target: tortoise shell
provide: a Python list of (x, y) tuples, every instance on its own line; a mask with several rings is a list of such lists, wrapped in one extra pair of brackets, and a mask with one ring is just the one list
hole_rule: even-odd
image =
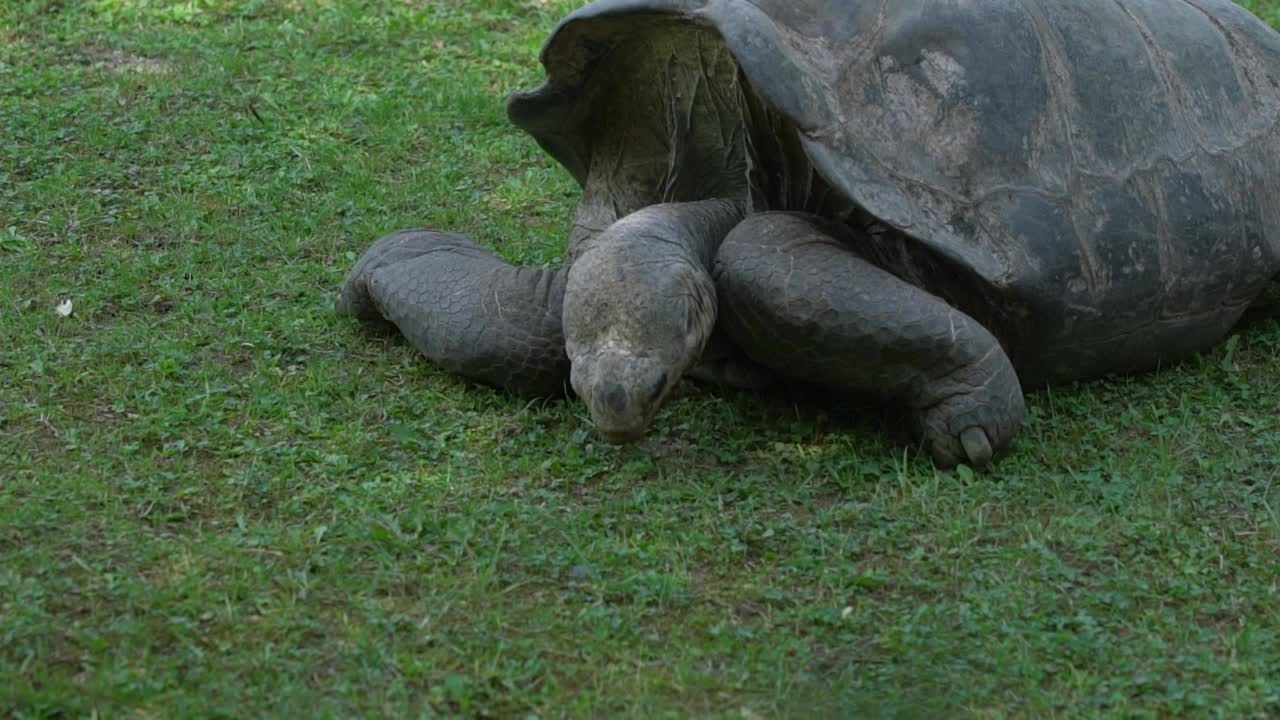
[(1280, 34), (1226, 0), (603, 0), (574, 12), (554, 31), (543, 52), (547, 83), (511, 99), (508, 114), (576, 177), (584, 191), (570, 248), (624, 215), (654, 203), (721, 197), (741, 197), (754, 209), (804, 210), (860, 226), (883, 227), (857, 249), (888, 269), (965, 309), (995, 331), (1027, 385), (1140, 369), (1206, 348), (1221, 339), (1280, 271)]

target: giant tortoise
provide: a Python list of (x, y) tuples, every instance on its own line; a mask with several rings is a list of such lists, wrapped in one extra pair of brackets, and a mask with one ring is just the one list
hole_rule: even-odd
[[(1280, 35), (1228, 0), (599, 0), (568, 16), (543, 49), (546, 84), (510, 99), (509, 116), (574, 176), (583, 188), (563, 271), (511, 267), (463, 236), (427, 231), (402, 232), (376, 242), (347, 277), (337, 307), (361, 319), (389, 319), (433, 362), (474, 379), (533, 394), (564, 392), (568, 379), (606, 438), (624, 440), (640, 435), (674, 384), (702, 360), (704, 373), (749, 385), (766, 372), (850, 393), (873, 393), (906, 408), (936, 463), (983, 465), (1008, 445), (1024, 418), (1023, 388), (1153, 368), (1211, 347), (1280, 284)], [(702, 357), (715, 330), (715, 358)]]

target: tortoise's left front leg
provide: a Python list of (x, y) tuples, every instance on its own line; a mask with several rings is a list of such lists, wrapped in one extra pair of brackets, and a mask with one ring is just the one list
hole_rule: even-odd
[(348, 274), (336, 303), (338, 312), (368, 322), (390, 322), (434, 364), (470, 379), (532, 396), (563, 396), (567, 393), (570, 368), (561, 321), (566, 276), (563, 271), (511, 266), (466, 236), (426, 230), (397, 232), (374, 243)]
[(995, 337), (977, 321), (933, 295), (865, 261), (832, 236), (822, 219), (798, 214), (768, 213), (749, 217), (731, 232), (720, 248), (715, 267), (722, 328), (754, 360), (786, 376), (836, 390), (878, 395), (905, 404), (916, 422), (923, 443), (938, 464), (946, 467), (965, 462), (982, 467), (1009, 444), (1025, 417), (1024, 399), (1016, 371)]

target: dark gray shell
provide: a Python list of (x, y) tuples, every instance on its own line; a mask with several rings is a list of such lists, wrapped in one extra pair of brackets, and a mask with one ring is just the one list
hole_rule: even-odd
[[(602, 81), (597, 71), (627, 42), (634, 49), (687, 25), (718, 35), (753, 94), (793, 127), (804, 155), (822, 179), (848, 201), (918, 243), (939, 264), (1000, 306), (994, 320), (1012, 356), (1035, 378), (1058, 379), (1128, 368), (1125, 357), (1143, 357), (1139, 365), (1196, 351), (1220, 338), (1280, 268), (1280, 36), (1243, 9), (1225, 0), (600, 0), (570, 15), (549, 41), (543, 57), (548, 84), (512, 99), (510, 115), (588, 187), (603, 122), (614, 136), (632, 119), (592, 115), (591, 105)], [(652, 171), (611, 176), (610, 184), (662, 185), (615, 194), (611, 213), (631, 211), (629, 204), (692, 198)], [(745, 122), (763, 122), (749, 102), (734, 105), (713, 99), (714, 113), (742, 113)], [(712, 47), (691, 49), (708, 68), (720, 63)], [(751, 170), (751, 158), (729, 153), (722, 165)], [(609, 218), (587, 214), (579, 218), (583, 233)], [(694, 150), (671, 147), (669, 155), (688, 155)], [(703, 195), (736, 190), (716, 186)]]

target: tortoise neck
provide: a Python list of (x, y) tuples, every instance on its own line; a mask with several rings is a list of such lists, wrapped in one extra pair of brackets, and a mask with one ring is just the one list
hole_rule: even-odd
[(643, 237), (661, 240), (662, 244), (682, 254), (701, 267), (709, 271), (720, 246), (729, 232), (746, 217), (745, 203), (727, 199), (711, 199), (696, 202), (663, 204), (652, 206), (641, 211), (645, 230)]
[(729, 232), (747, 216), (746, 202), (727, 199), (712, 199), (685, 203), (666, 203), (651, 205), (622, 218), (603, 230), (582, 238), (569, 265), (574, 266), (587, 256), (607, 257), (629, 264), (657, 262), (687, 262), (709, 272), (719, 247)]
[(745, 218), (746, 211), (744, 202), (724, 199), (713, 199), (695, 202), (672, 204), (660, 206), (666, 221), (676, 230), (671, 235), (679, 238), (685, 244), (693, 258), (705, 269), (710, 270), (720, 246), (729, 232)]

